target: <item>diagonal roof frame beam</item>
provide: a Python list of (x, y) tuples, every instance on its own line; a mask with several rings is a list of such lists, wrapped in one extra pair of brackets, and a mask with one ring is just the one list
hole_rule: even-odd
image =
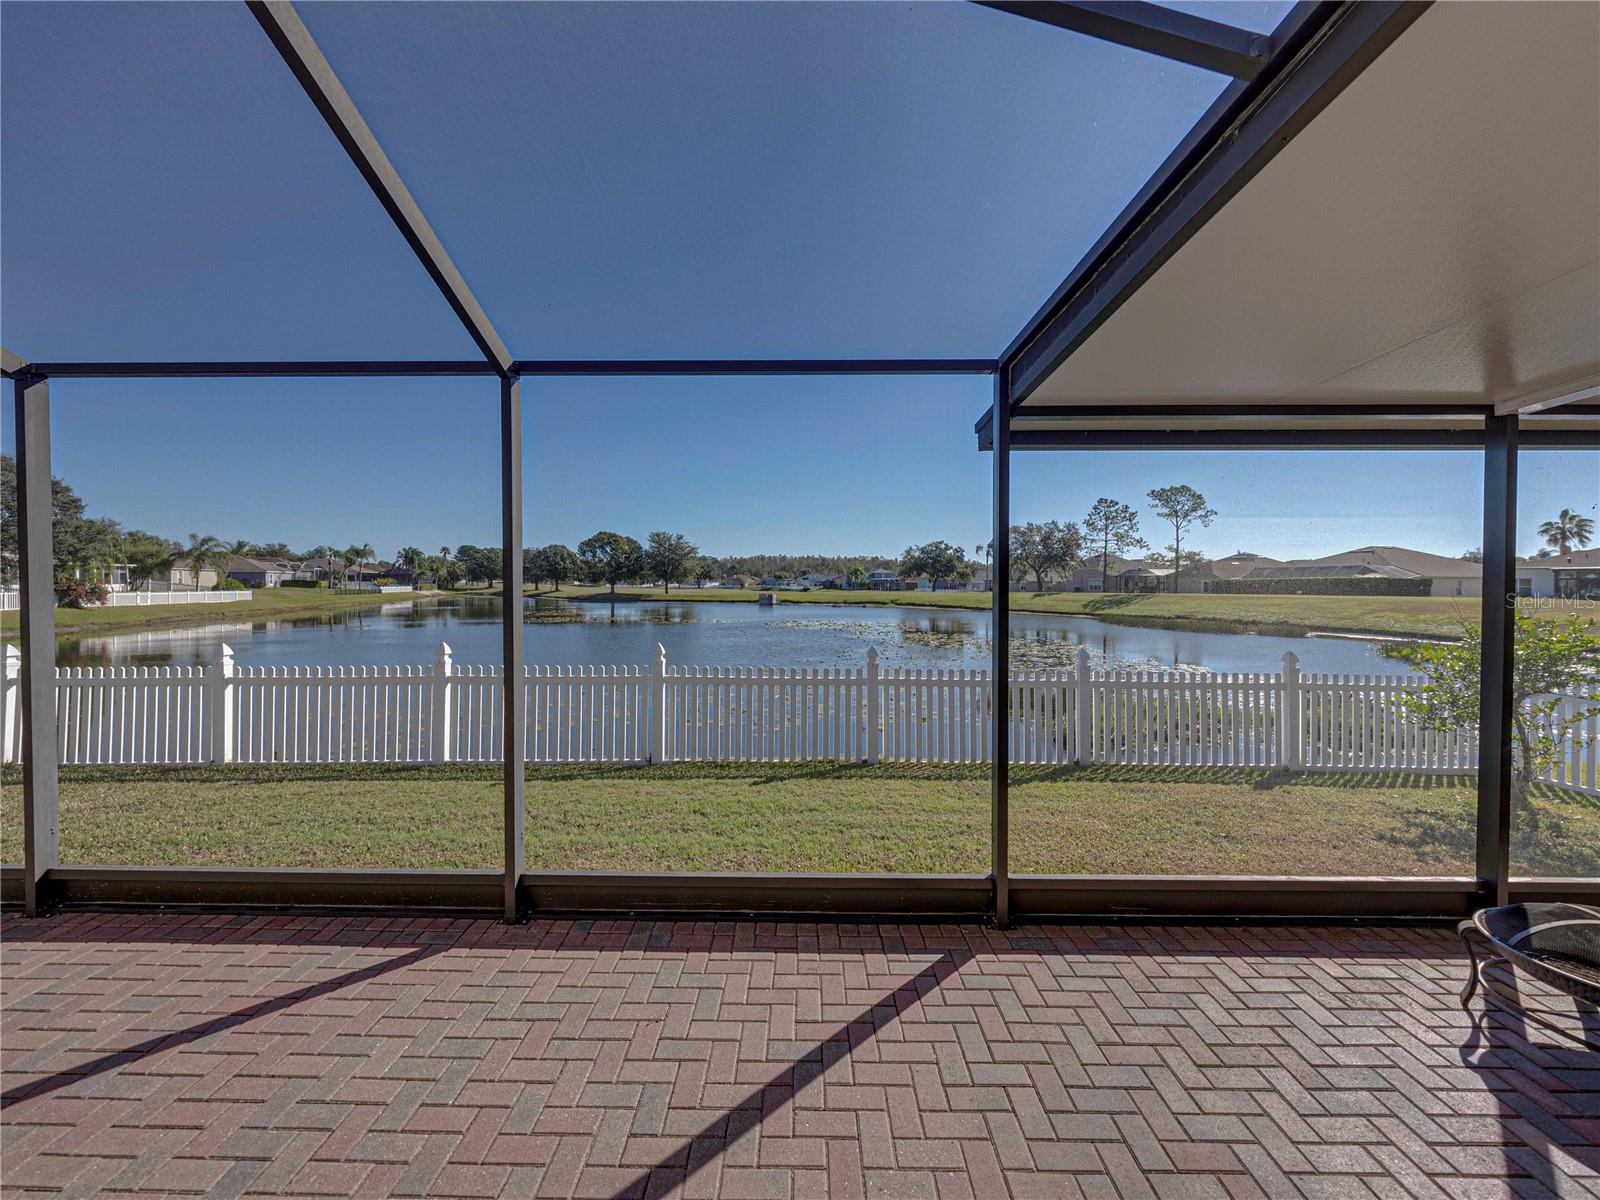
[(514, 373), (514, 360), (395, 168), (289, 0), (245, 0), (248, 7), (462, 323), (496, 373), (504, 379)]
[(1091, 0), (976, 0), (979, 5), (1242, 80), (1254, 79), (1262, 71), (1273, 48), (1271, 35), (1261, 35), (1229, 25), (1137, 0), (1098, 3)]
[(1010, 379), (1013, 410), (1256, 174), (1426, 10), (1430, 0), (1345, 0), (1335, 3), (1302, 3), (1280, 24), (1266, 68), (1255, 80), (1232, 84), (1124, 212), (1010, 345), (1001, 360)]

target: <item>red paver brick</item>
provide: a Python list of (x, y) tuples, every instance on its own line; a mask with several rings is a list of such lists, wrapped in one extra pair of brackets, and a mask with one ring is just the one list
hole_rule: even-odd
[(1600, 1106), (1595, 1060), (1494, 1009), (1477, 1028), (1454, 1001), (1465, 964), (1448, 931), (1350, 928), (1034, 927), (1003, 934), (975, 927), (551, 920), (515, 927), (468, 919), (80, 913), (36, 921), (0, 916), (0, 1040), (4, 1045), (6, 1105), (0, 1116), (8, 1190), (187, 1194), (255, 1188), (264, 1194), (607, 1197), (936, 1197), (940, 1200), (1321, 1197), (1575, 1195), (1594, 1190)]

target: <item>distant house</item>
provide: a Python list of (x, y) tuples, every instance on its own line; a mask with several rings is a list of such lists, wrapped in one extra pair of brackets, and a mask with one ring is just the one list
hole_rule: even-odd
[(1477, 597), (1482, 595), (1482, 568), (1480, 563), (1394, 546), (1370, 546), (1314, 559), (1295, 560), (1275, 565), (1252, 568), (1240, 577), (1248, 579), (1289, 579), (1307, 581), (1307, 592), (1314, 592), (1316, 579), (1353, 578), (1373, 578), (1426, 579), (1430, 581), (1430, 595), (1438, 597)]
[(1234, 554), (1209, 561), (1206, 565), (1212, 578), (1219, 579), (1233, 579), (1246, 577), (1252, 570), (1283, 565), (1282, 561), (1254, 553), (1239, 551)]
[(889, 570), (880, 568), (867, 572), (866, 587), (871, 590), (890, 591), (905, 590), (906, 584), (897, 571)]
[(843, 586), (844, 581), (842, 576), (818, 572), (809, 572), (800, 575), (793, 582), (798, 586), (809, 589), (837, 588)]
[(348, 573), (351, 582), (373, 583), (380, 579), (390, 580), (395, 585), (409, 588), (416, 584), (415, 572), (396, 563), (382, 562), (364, 564)]
[[(1109, 588), (1115, 589), (1115, 577), (1124, 565), (1130, 565), (1128, 561), (1113, 555), (1102, 555), (1097, 553), (1090, 556), (1079, 566), (1070, 571), (1062, 580), (1063, 590), (1075, 592), (1101, 592)], [(1106, 567), (1104, 580), (1102, 574), (1102, 558)]]
[(145, 590), (158, 591), (185, 591), (214, 589), (219, 580), (218, 574), (214, 568), (207, 566), (196, 572), (193, 562), (186, 558), (177, 558), (167, 570), (155, 573)]
[(757, 581), (754, 576), (744, 575), (733, 575), (722, 580), (717, 586), (727, 589), (750, 589), (756, 586)]
[(251, 589), (280, 587), (285, 581), (301, 578), (300, 565), (283, 560), (274, 560), (235, 555), (231, 561), (228, 571), (228, 577)]
[(313, 581), (338, 580), (343, 578), (346, 568), (342, 561), (326, 557), (313, 557), (305, 560), (300, 564), (302, 570), (308, 573), (308, 577)]
[(990, 591), (992, 586), (992, 567), (984, 565), (973, 568), (973, 576), (963, 584), (958, 585), (962, 590), (973, 591)]
[(1517, 594), (1522, 597), (1580, 599), (1600, 599), (1600, 547), (1562, 555), (1518, 560), (1516, 566)]

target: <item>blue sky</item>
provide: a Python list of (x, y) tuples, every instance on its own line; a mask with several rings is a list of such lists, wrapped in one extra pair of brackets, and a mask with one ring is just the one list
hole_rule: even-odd
[[(990, 355), (1000, 350), (1220, 89), (1220, 78), (967, 5), (317, 5), (302, 12), (515, 353), (524, 356)], [(0, 12), (4, 344), (31, 358), (473, 357), (472, 346), (241, 5), (4, 4)], [(987, 537), (989, 458), (976, 452), (971, 424), (989, 403), (986, 379), (529, 380), (526, 384), (528, 541), (575, 541), (597, 528), (683, 530), (710, 552), (896, 552), (910, 542), (942, 537), (970, 547)], [(56, 466), (98, 512), (173, 537), (193, 530), (298, 545), (371, 541), (379, 551), (497, 538), (495, 385), (488, 380), (57, 382), (53, 387)], [(1478, 544), (1478, 467), (1471, 455), (1094, 455), (1018, 455), (1013, 508), (1018, 519), (1076, 518), (1102, 493), (1141, 505), (1148, 488), (1178, 481), (1199, 487), (1223, 516), (1192, 543), (1209, 554), (1248, 549), (1283, 557), (1390, 541), (1451, 554)], [(1600, 499), (1600, 454), (1525, 456), (1524, 531), (1565, 504), (1593, 512)], [(1266, 30), (1284, 5), (1245, 2), (1207, 11)]]

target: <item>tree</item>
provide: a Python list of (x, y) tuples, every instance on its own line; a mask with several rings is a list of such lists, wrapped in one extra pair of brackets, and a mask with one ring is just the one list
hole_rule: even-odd
[(437, 584), (441, 587), (452, 591), (464, 576), (461, 566), (449, 558), (441, 557), (434, 557), (429, 560), (429, 567), (430, 573)]
[(358, 547), (351, 545), (340, 552), (337, 556), (343, 564), (345, 569), (344, 582), (349, 582), (349, 571), (359, 562), (360, 552)]
[(609, 584), (610, 593), (614, 595), (617, 583), (638, 577), (644, 569), (644, 557), (642, 547), (635, 539), (610, 531), (600, 531), (578, 544), (577, 554), (590, 581)]
[(1068, 572), (1081, 563), (1082, 532), (1074, 522), (1049, 521), (1041, 524), (1031, 522), (1010, 528), (1013, 574), (1023, 578), (1030, 573), (1035, 576), (1036, 591), (1044, 591), (1046, 574)]
[(1593, 539), (1595, 524), (1593, 520), (1579, 514), (1568, 508), (1563, 508), (1556, 519), (1542, 523), (1538, 530), (1539, 536), (1562, 557), (1571, 554), (1574, 544), (1580, 548), (1587, 547)]
[(928, 575), (932, 583), (933, 590), (937, 591), (942, 580), (953, 580), (965, 566), (965, 556), (964, 551), (943, 540), (907, 548), (900, 561), (900, 572), (907, 576)]
[(711, 557), (697, 554), (691, 566), (691, 576), (699, 586), (703, 587), (717, 577), (717, 561)]
[(1148, 549), (1148, 543), (1139, 533), (1139, 516), (1134, 508), (1110, 498), (1100, 497), (1095, 503), (1085, 518), (1083, 528), (1088, 543), (1098, 549), (1102, 568), (1102, 593), (1108, 589), (1109, 561), (1113, 554), (1120, 555), (1132, 549)]
[(412, 546), (407, 546), (400, 549), (396, 554), (395, 561), (398, 566), (405, 568), (412, 572), (414, 583), (424, 575), (428, 562), (428, 558), (419, 548)]
[(845, 574), (849, 587), (853, 590), (864, 588), (867, 582), (867, 571), (859, 566), (851, 566)]
[[(1585, 622), (1575, 615), (1561, 621), (1530, 617), (1515, 611), (1512, 705), (1512, 802), (1528, 829), (1537, 826), (1538, 814), (1527, 803), (1532, 782), (1560, 760), (1569, 741), (1587, 744), (1578, 731), (1583, 723), (1600, 712), (1600, 637), (1589, 632)], [(1401, 697), (1402, 708), (1428, 729), (1447, 730), (1478, 727), (1481, 649), (1480, 629), (1469, 624), (1462, 641), (1454, 643), (1422, 643), (1405, 649), (1401, 657), (1427, 674), (1426, 683)]]
[(194, 587), (199, 591), (202, 572), (208, 567), (212, 567), (222, 548), (222, 543), (213, 535), (201, 535), (191, 532), (188, 536), (188, 543), (183, 552), (183, 556), (188, 562), (193, 573)]
[(179, 549), (175, 544), (141, 531), (134, 531), (123, 535), (121, 558), (129, 568), (128, 586), (134, 590), (140, 590), (147, 586), (156, 576), (170, 570), (179, 555)]
[(583, 571), (583, 566), (571, 549), (561, 544), (552, 544), (539, 549), (524, 552), (524, 573), (534, 585), (536, 590), (541, 582), (550, 581), (554, 590), (558, 592), (561, 580), (575, 578)]
[(458, 563), (467, 581), (489, 585), (503, 577), (502, 566), (502, 554), (501, 549), (464, 544), (455, 548), (454, 561)]
[(691, 561), (699, 552), (698, 548), (683, 535), (664, 531), (654, 531), (649, 534), (644, 552), (644, 566), (650, 577), (663, 583), (665, 590), (669, 592), (671, 583), (684, 581), (688, 578)]
[[(119, 533), (115, 522), (87, 518), (84, 502), (71, 487), (58, 478), (51, 477), (53, 571), (57, 579), (69, 578), (77, 570), (86, 568), (95, 563), (111, 561)], [(19, 573), (18, 533), (19, 529), (18, 483), (15, 459), (9, 455), (0, 455), (0, 579), (15, 580)]]
[(1175, 574), (1184, 570), (1192, 572), (1197, 571), (1204, 567), (1208, 560), (1203, 553), (1192, 550), (1180, 550), (1173, 544), (1169, 544), (1163, 548), (1167, 561), (1175, 562)]
[(1481, 563), (1483, 560), (1483, 552), (1481, 547), (1476, 547), (1463, 553), (1459, 556), (1460, 560), (1465, 561)]
[(1174, 485), (1151, 490), (1148, 494), (1157, 517), (1173, 525), (1174, 541), (1170, 547), (1174, 570), (1171, 590), (1176, 591), (1183, 564), (1182, 539), (1185, 531), (1197, 524), (1203, 527), (1209, 527), (1217, 514), (1207, 506), (1203, 495), (1188, 485)]

